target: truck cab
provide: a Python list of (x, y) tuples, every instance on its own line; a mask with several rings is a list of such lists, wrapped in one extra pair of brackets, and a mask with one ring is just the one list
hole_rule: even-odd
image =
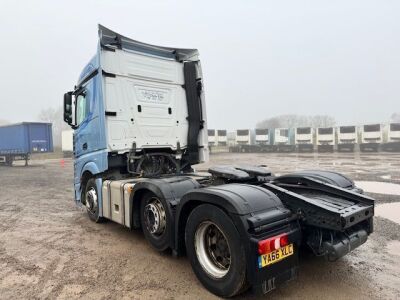
[(87, 173), (93, 176), (104, 173), (128, 174), (153, 171), (146, 168), (150, 161), (157, 160), (164, 165), (160, 168), (175, 170), (189, 170), (193, 164), (202, 162), (208, 159), (206, 114), (202, 86), (202, 72), (197, 50), (160, 47), (142, 43), (124, 37), (100, 25), (99, 30), (99, 41), (96, 54), (82, 71), (75, 89), (64, 96), (64, 120), (74, 128), (75, 170), (75, 199), (80, 202), (83, 179)]

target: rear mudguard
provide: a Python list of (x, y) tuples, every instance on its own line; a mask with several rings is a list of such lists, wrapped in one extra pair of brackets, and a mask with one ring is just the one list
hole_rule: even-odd
[(198, 189), (189, 192), (183, 196), (177, 209), (175, 222), (177, 229), (175, 239), (176, 242), (175, 249), (177, 255), (184, 253), (185, 240), (184, 236), (187, 217), (195, 206), (207, 203), (217, 206), (225, 211), (231, 218), (241, 237), (241, 242), (245, 249), (247, 260), (247, 279), (250, 284), (254, 286), (262, 286), (269, 279), (273, 278), (278, 285), (280, 281), (285, 281), (295, 276), (298, 264), (298, 258), (297, 251), (289, 259), (282, 261), (281, 265), (270, 268), (259, 268), (258, 263), (258, 242), (263, 239), (285, 232), (289, 234), (289, 242), (295, 244), (296, 249), (300, 245), (301, 239), (300, 228), (297, 221), (297, 216), (293, 215), (291, 211), (285, 207), (277, 196), (273, 193), (259, 186), (243, 184), (227, 184), (225, 185), (215, 186)]

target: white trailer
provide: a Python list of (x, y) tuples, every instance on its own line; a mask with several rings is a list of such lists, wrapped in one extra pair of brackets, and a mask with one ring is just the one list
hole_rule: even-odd
[(382, 150), (392, 152), (396, 152), (400, 151), (400, 123), (391, 123), (386, 126), (384, 143), (382, 146)]
[(237, 130), (236, 131), (235, 142), (235, 146), (230, 149), (231, 152), (253, 152), (254, 150), (254, 131), (253, 131), (249, 129), (239, 129)]
[(217, 144), (220, 146), (226, 146), (227, 144), (227, 130), (217, 130)]
[(74, 131), (72, 130), (65, 130), (61, 132), (62, 138), (62, 148), (63, 156), (66, 157), (72, 157), (73, 153), (73, 135)]
[(271, 130), (267, 129), (257, 128), (259, 129), (255, 129), (255, 145), (257, 148), (256, 150), (259, 152), (270, 152), (273, 150), (273, 146), (271, 143), (270, 135), (270, 131)]
[(208, 143), (209, 147), (211, 146), (215, 146), (217, 145), (217, 141), (216, 130), (212, 129), (208, 129)]
[(381, 124), (369, 124), (367, 125), (363, 125), (361, 128), (361, 136), (360, 151), (364, 152), (365, 151), (372, 151), (376, 152), (379, 150), (379, 146), (382, 144), (383, 138), (383, 132)]
[(294, 142), (294, 137), (293, 130), (290, 128), (275, 128), (273, 131), (273, 140), (274, 150), (278, 151), (279, 152), (290, 152), (294, 151), (295, 147)]
[(337, 128), (338, 143), (337, 147), (339, 152), (346, 151), (353, 152), (356, 144), (357, 144), (358, 135), (356, 126), (341, 126)]
[(314, 141), (313, 143), (314, 137), (314, 128), (308, 127), (300, 127), (295, 129), (295, 143), (296, 147), (299, 152), (312, 152), (314, 149)]
[(316, 140), (317, 146), (318, 151), (321, 152), (325, 151), (326, 152), (333, 152), (335, 143), (335, 131), (333, 127), (318, 127), (317, 130)]

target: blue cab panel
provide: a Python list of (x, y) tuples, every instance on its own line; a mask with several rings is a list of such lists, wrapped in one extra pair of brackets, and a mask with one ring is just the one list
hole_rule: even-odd
[(0, 126), (0, 155), (13, 154), (21, 154), (38, 153), (53, 152), (52, 123), (27, 122)]

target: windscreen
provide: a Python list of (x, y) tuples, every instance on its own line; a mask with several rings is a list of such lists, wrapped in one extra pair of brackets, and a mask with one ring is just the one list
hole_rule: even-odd
[(340, 127), (340, 133), (355, 133), (356, 129), (355, 126), (344, 126)]
[(393, 123), (391, 124), (390, 125), (390, 131), (400, 131), (400, 123)]
[(333, 128), (318, 128), (318, 134), (323, 135), (333, 134)]
[(364, 132), (376, 132), (380, 131), (380, 126), (379, 124), (375, 124), (373, 125), (364, 125)]
[(307, 127), (305, 128), (297, 128), (297, 134), (310, 134), (311, 132), (311, 128)]
[(256, 129), (256, 135), (268, 135), (269, 131), (268, 129)]
[(240, 136), (245, 136), (249, 135), (249, 130), (237, 130), (237, 135)]

